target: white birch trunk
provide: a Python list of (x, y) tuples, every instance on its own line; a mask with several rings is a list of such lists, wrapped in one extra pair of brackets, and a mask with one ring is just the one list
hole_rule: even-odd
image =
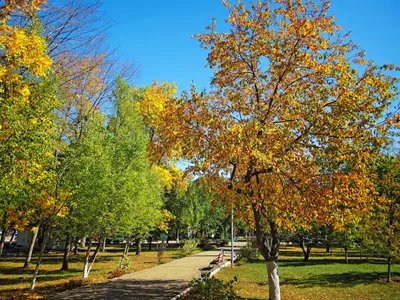
[(35, 285), (39, 271), (39, 269), (44, 253), (46, 246), (50, 236), (51, 226), (49, 229), (45, 230), (44, 235), (44, 237), (39, 256), (36, 266), (31, 284), (31, 286), (30, 290), (33, 291), (35, 287)]
[(267, 264), (268, 279), (269, 291), (269, 300), (279, 300), (281, 299), (280, 294), (279, 273), (278, 275), (278, 265), (276, 261), (268, 261)]
[(88, 260), (85, 260), (84, 268), (83, 277), (84, 279), (88, 278), (89, 273), (88, 272), (88, 267), (89, 263)]
[(92, 244), (92, 238), (90, 238), (89, 241), (88, 247), (86, 253), (84, 266), (83, 273), (83, 277), (84, 279), (88, 278), (89, 272), (89, 262), (90, 252)]

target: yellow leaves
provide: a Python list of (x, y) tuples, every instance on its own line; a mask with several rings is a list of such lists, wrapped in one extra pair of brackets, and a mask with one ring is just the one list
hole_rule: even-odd
[(164, 209), (162, 213), (162, 219), (161, 223), (157, 226), (160, 231), (167, 232), (169, 231), (169, 226), (171, 221), (177, 218), (169, 211), (165, 209)]
[(180, 191), (186, 191), (188, 187), (188, 178), (186, 178), (185, 174), (174, 166), (170, 167), (169, 167), (162, 165), (157, 165), (153, 167), (155, 171), (160, 177), (164, 186), (164, 187), (167, 191), (171, 191), (174, 187), (175, 188)]
[(322, 39), (320, 43), (320, 47), (323, 49), (326, 49), (328, 45), (328, 41), (326, 39)]
[(51, 65), (51, 61), (46, 52), (47, 47), (44, 38), (39, 36), (36, 32), (29, 33), (25, 30), (14, 27), (0, 45), (0, 47), (5, 49), (6, 55), (7, 67), (8, 68), (1, 73), (8, 73), (22, 65), (32, 72), (33, 75), (43, 77)]
[(28, 87), (26, 86), (25, 86), (21, 89), (21, 93), (24, 98), (28, 98), (30, 95), (30, 91)]
[(171, 83), (165, 82), (160, 85), (155, 81), (150, 87), (138, 88), (133, 89), (134, 98), (138, 103), (140, 113), (143, 118), (144, 122), (149, 129), (151, 134), (151, 139), (149, 147), (151, 161), (159, 163), (162, 158), (174, 160), (180, 158), (182, 152), (181, 145), (177, 138), (181, 133), (180, 127), (183, 125), (180, 118), (181, 114), (179, 110), (178, 102), (175, 98), (175, 94), (177, 90), (176, 85)]
[(45, 2), (36, 0), (31, 3), (27, 1), (8, 1), (3, 9), (0, 22), (0, 50), (3, 55), (3, 62), (0, 67), (0, 82), (6, 83), (9, 88), (9, 97), (21, 102), (21, 106), (28, 102), (30, 95), (30, 88), (24, 81), (25, 79), (20, 75), (18, 71), (21, 67), (26, 69), (32, 76), (44, 77), (51, 66), (51, 60), (46, 53), (47, 47), (45, 39), (41, 36), (37, 30), (33, 29), (20, 28), (15, 25), (13, 26), (7, 24), (9, 12), (15, 12), (20, 8), (22, 14), (32, 10), (37, 10), (40, 4)]
[(135, 88), (134, 90), (135, 94), (140, 94), (141, 99), (142, 99), (139, 103), (140, 110), (145, 119), (145, 122), (149, 124), (149, 125), (157, 122), (157, 119), (161, 118), (167, 108), (170, 108), (171, 103), (170, 99), (173, 98), (177, 90), (176, 85), (174, 84), (169, 84), (168, 82), (164, 82), (160, 85), (157, 84), (157, 82), (153, 82), (151, 86), (147, 88), (142, 89)]
[(157, 166), (159, 165), (155, 166), (154, 165), (154, 169), (158, 175), (159, 175), (166, 190), (171, 190), (173, 186), (173, 176), (169, 170), (162, 166)]

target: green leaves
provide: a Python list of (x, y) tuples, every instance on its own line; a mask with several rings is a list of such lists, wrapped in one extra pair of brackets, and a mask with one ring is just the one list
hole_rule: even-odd
[(106, 123), (107, 116), (96, 110), (81, 123), (80, 134), (70, 145), (66, 154), (70, 164), (65, 185), (73, 193), (69, 218), (75, 225), (81, 235), (102, 235), (112, 233), (136, 234), (145, 235), (157, 225), (162, 219), (161, 204), (161, 189), (159, 180), (151, 169), (147, 156), (148, 135), (142, 120), (138, 112), (137, 104), (133, 100), (131, 87), (119, 77), (113, 96), (114, 113)]

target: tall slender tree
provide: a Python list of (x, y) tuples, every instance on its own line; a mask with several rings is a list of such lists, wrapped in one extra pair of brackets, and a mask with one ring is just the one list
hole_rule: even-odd
[[(0, 16), (0, 188), (0, 226), (2, 230), (2, 236), (0, 240), (0, 255), (4, 245), (4, 239), (10, 226), (15, 226), (20, 229), (27, 225), (26, 214), (22, 213), (32, 207), (31, 195), (28, 186), (35, 181), (44, 182), (46, 177), (49, 146), (52, 139), (55, 114), (52, 110), (57, 107), (57, 102), (49, 93), (49, 89), (45, 89), (43, 80), (48, 73), (52, 62), (46, 52), (47, 50), (45, 39), (41, 36), (41, 27), (36, 15), (40, 5), (45, 1), (8, 1), (1, 7)], [(27, 18), (26, 26), (22, 27), (14, 24), (14, 19), (20, 17)], [(40, 95), (39, 90), (45, 93)]]

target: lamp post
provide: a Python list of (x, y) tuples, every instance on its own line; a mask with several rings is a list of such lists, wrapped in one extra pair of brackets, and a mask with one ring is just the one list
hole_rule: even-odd
[(231, 212), (231, 268), (235, 267), (234, 266), (234, 231), (233, 214), (233, 205), (232, 203)]

